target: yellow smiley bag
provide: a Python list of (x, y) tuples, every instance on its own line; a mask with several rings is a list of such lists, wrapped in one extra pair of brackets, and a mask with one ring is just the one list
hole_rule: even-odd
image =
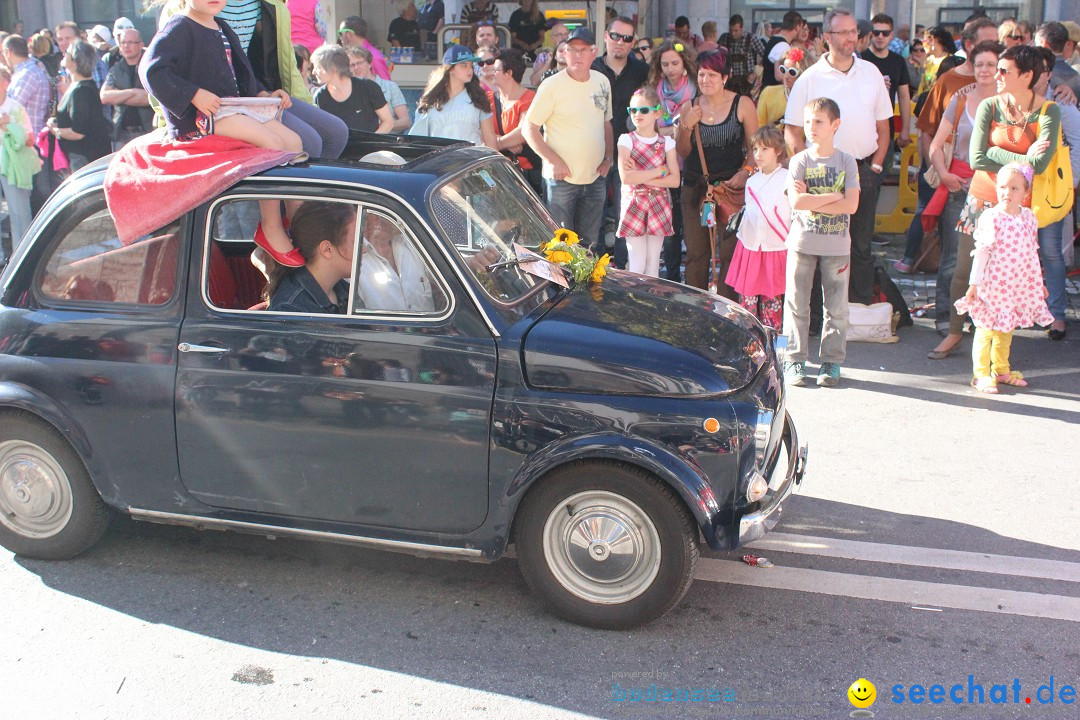
[[(1045, 171), (1035, 176), (1032, 185), (1031, 208), (1036, 217), (1039, 229), (1045, 227), (1063, 219), (1073, 207), (1074, 199), (1074, 180), (1071, 167), (1070, 148), (1064, 144), (1062, 135), (1059, 129), (1058, 147), (1050, 163)], [(1045, 113), (1049, 102), (1043, 105), (1041, 113)]]

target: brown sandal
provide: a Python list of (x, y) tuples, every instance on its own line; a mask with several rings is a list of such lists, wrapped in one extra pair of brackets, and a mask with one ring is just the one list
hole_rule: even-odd
[(961, 334), (956, 342), (950, 347), (946, 349), (940, 349), (940, 345), (929, 352), (927, 356), (929, 359), (938, 360), (945, 359), (959, 347), (963, 341), (963, 337)]

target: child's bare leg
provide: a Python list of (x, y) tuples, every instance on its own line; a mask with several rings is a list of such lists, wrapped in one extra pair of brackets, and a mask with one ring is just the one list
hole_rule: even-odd
[(214, 130), (216, 134), (247, 142), (258, 147), (287, 151), (297, 151), (301, 149), (298, 136), (277, 123), (282, 128), (293, 135), (297, 139), (295, 148), (289, 146), (286, 138), (271, 127), (271, 123), (264, 123), (242, 114), (234, 114), (214, 122)]
[(260, 222), (263, 233), (272, 248), (279, 253), (286, 253), (295, 248), (285, 230), (280, 211), (280, 204), (278, 200), (259, 200), (260, 212)]
[(302, 152), (303, 148), (302, 141), (299, 135), (277, 120), (272, 120), (263, 124), (264, 128), (274, 133), (284, 145), (284, 149), (294, 152)]

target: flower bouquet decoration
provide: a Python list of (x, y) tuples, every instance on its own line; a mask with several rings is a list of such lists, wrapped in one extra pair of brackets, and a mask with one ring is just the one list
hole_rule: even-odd
[(605, 254), (598, 258), (590, 251), (580, 244), (580, 239), (572, 230), (561, 228), (543, 248), (544, 255), (548, 261), (566, 268), (573, 275), (576, 285), (585, 282), (600, 283), (606, 275), (610, 259), (609, 255)]

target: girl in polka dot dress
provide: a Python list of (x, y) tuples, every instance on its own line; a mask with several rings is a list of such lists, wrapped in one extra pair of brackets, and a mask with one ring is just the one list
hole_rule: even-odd
[(1033, 171), (1030, 165), (1010, 163), (997, 172), (997, 196), (999, 204), (983, 213), (979, 218), (974, 232), (975, 246), (968, 292), (954, 304), (960, 314), (969, 313), (976, 328), (972, 354), (974, 370), (973, 387), (982, 392), (996, 395), (998, 383), (1026, 388), (1027, 383), (1019, 372), (1010, 369), (1009, 356), (1013, 330), (1038, 324), (1049, 325), (1053, 320), (1045, 300), (1049, 293), (1044, 284), (1038, 256), (1037, 222), (1031, 210), (1021, 205), (1031, 186)]

